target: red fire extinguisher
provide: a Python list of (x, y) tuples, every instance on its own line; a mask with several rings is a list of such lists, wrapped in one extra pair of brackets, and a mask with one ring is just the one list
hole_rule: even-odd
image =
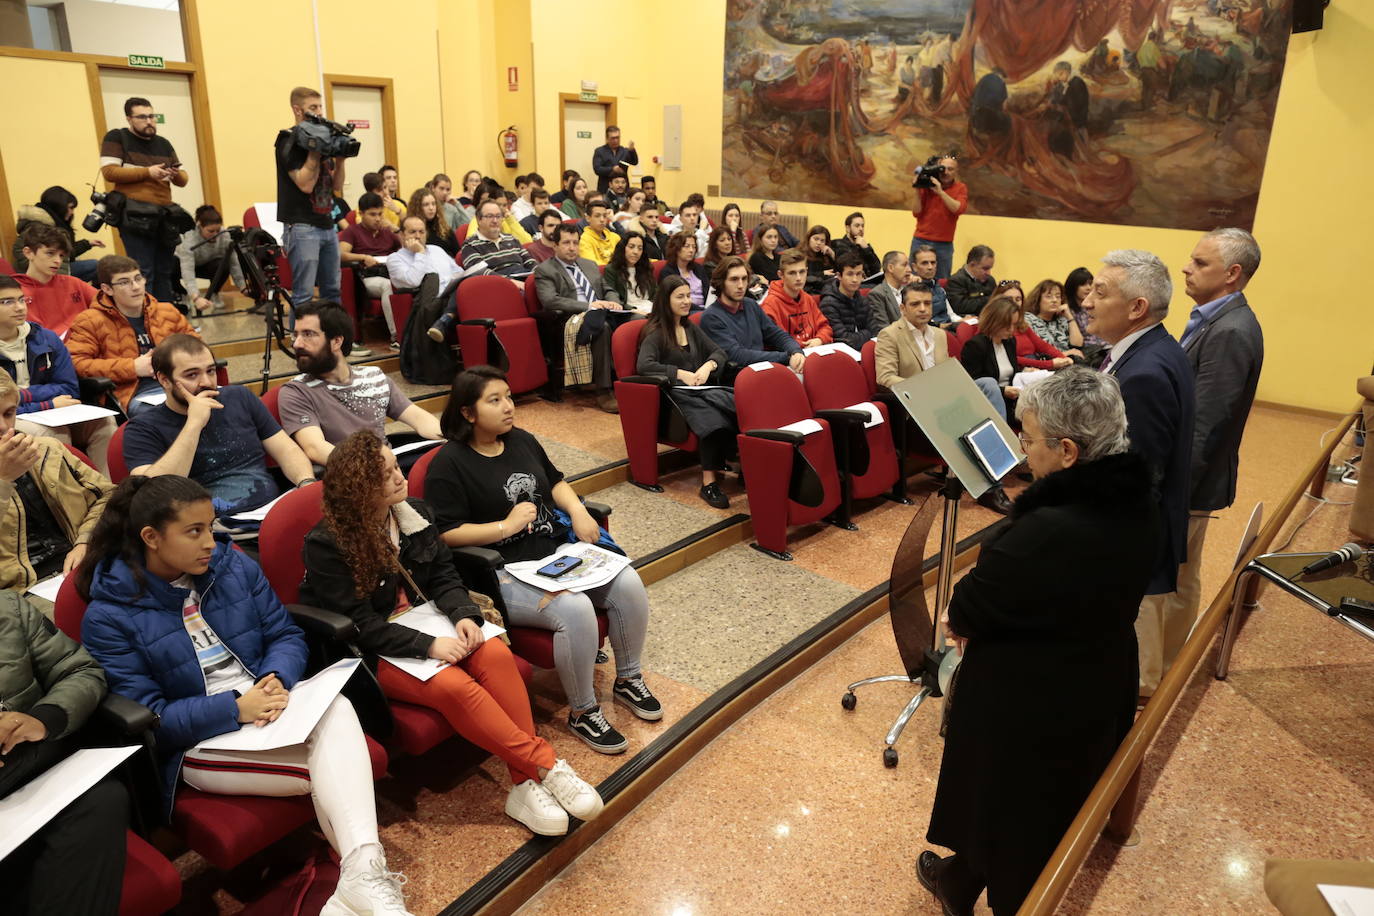
[(518, 135), (516, 127), (512, 125), (500, 133), (498, 137), (498, 144), (504, 158), (504, 162), (507, 167), (516, 167), (518, 163)]

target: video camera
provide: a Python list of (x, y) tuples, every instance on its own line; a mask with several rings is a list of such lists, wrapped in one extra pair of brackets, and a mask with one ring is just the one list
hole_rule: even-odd
[(354, 127), (329, 120), (321, 116), (307, 113), (302, 121), (292, 129), (292, 140), (295, 145), (308, 152), (315, 152), (324, 157), (352, 158), (360, 154), (361, 142), (351, 137)]
[(944, 183), (947, 168), (939, 163), (943, 157), (940, 155), (934, 155), (927, 160), (924, 165), (916, 167), (912, 188), (934, 188), (933, 178)]
[(96, 233), (107, 223), (117, 229), (121, 223), (126, 196), (120, 192), (100, 192), (92, 186), (91, 201), (94, 209), (83, 219), (82, 226), (83, 230), (89, 233)]

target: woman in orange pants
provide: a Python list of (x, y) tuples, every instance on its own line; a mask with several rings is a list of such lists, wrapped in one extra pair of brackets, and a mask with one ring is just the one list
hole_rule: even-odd
[[(548, 742), (536, 735), (527, 692), (510, 651), (500, 639), (484, 640), (481, 618), (432, 523), (431, 511), (421, 500), (407, 499), (406, 482), (385, 442), (366, 429), (353, 434), (331, 453), (324, 476), (324, 517), (308, 535), (302, 551), (307, 573), (301, 587), (302, 601), (348, 614), (358, 626), (357, 643), (375, 665), (378, 680), (387, 697), (431, 708), (441, 713), (458, 734), (508, 763), (514, 785), (507, 799), (506, 812), (540, 835), (561, 835), (567, 831), (569, 814), (586, 821), (600, 813), (604, 804), (598, 793), (557, 756)], [(453, 624), (454, 635), (435, 637), (390, 618), (428, 602)], [(427, 660), (443, 670), (424, 680), (385, 658)]]

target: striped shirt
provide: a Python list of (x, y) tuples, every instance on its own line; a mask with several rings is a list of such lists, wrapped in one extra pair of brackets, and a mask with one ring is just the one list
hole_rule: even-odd
[(200, 606), (200, 598), (189, 575), (184, 575), (171, 583), (175, 587), (188, 589), (189, 593), (183, 603), (183, 623), (196, 650), (197, 658), (205, 679), (207, 696), (233, 690), (245, 692), (256, 683), (249, 672), (227, 648), (202, 616)]
[(502, 234), (494, 241), (486, 239), (479, 233), (470, 233), (463, 244), (460, 255), (460, 262), (464, 265), (474, 265), (481, 261), (486, 263), (485, 274), (493, 274), (521, 280), (532, 272), (536, 266), (535, 259), (512, 235)]

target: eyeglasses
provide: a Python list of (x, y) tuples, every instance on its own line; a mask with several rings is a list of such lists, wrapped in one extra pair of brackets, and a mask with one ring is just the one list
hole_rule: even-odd
[(141, 287), (146, 285), (146, 278), (140, 274), (134, 277), (113, 281), (110, 285), (115, 288)]
[(1065, 437), (1027, 437), (1024, 432), (1018, 432), (1017, 437), (1024, 451), (1031, 444), (1038, 441), (1062, 441)]
[(12, 307), (20, 305), (27, 306), (32, 305), (32, 297), (22, 296), (17, 298), (8, 298), (0, 299), (0, 307)]
[(138, 114), (129, 116), (131, 120), (142, 121), (156, 121), (158, 114), (148, 113), (150, 114)]

